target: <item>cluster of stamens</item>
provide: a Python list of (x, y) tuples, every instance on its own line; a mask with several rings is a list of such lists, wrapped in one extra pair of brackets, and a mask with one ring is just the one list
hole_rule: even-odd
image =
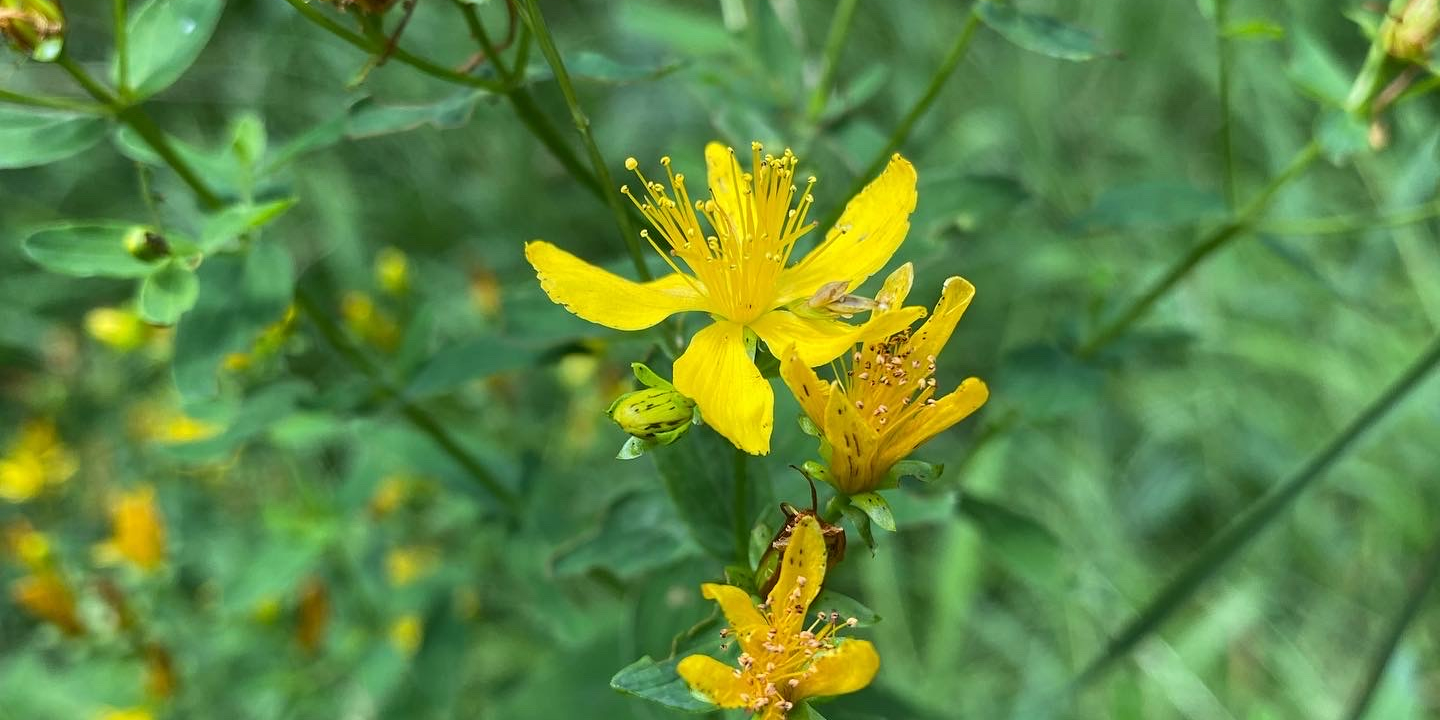
[[(813, 199), (811, 191), (817, 179), (811, 177), (796, 203), (797, 188), (792, 182), (798, 159), (788, 148), (781, 156), (762, 155), (763, 146), (752, 143), (752, 173), (737, 173), (735, 188), (710, 188), (709, 199), (693, 199), (686, 188), (684, 173), (673, 173), (669, 156), (661, 158), (674, 198), (665, 184), (647, 179), (633, 157), (626, 160), (626, 168), (635, 173), (646, 193), (638, 198), (626, 185), (620, 189), (637, 207), (669, 246), (664, 250), (647, 229), (640, 233), (676, 272), (689, 279), (670, 257), (681, 258), (700, 283), (695, 289), (711, 298), (730, 320), (744, 323), (770, 310), (780, 272), (786, 266), (796, 241), (815, 226), (805, 220)], [(729, 160), (735, 164), (733, 148)]]
[(842, 380), (847, 396), (852, 398), (857, 410), (869, 411), (863, 415), (875, 426), (882, 428), (901, 423), (913, 417), (925, 407), (936, 403), (933, 397), (937, 383), (933, 376), (936, 371), (936, 356), (914, 357), (909, 330), (904, 330), (878, 343), (873, 343), (851, 354), (849, 371)]
[[(794, 588), (778, 609), (763, 603), (757, 607), (767, 619), (769, 627), (752, 649), (759, 649), (757, 656), (743, 651), (738, 658), (739, 667), (734, 670), (734, 677), (744, 680), (751, 692), (740, 693), (740, 699), (751, 712), (758, 712), (770, 707), (779, 709), (783, 715), (794, 707), (789, 694), (803, 679), (819, 672), (812, 662), (816, 655), (836, 648), (838, 631), (858, 625), (857, 618), (842, 618), (839, 613), (819, 611), (805, 626), (805, 611), (801, 591), (807, 578), (798, 577)], [(736, 635), (734, 630), (726, 628), (719, 632), (727, 641)], [(784, 628), (804, 628), (787, 632)]]

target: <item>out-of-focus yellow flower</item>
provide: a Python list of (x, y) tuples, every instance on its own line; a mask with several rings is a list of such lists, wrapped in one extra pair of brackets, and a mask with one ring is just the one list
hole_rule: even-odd
[[(974, 295), (974, 287), (961, 277), (948, 278), (933, 314), (912, 335), (908, 328), (854, 352), (848, 369), (839, 380), (823, 383), (799, 352), (789, 351), (782, 358), (781, 375), (825, 440), (822, 450), (830, 472), (825, 479), (846, 495), (869, 492), (888, 486), (890, 469), (926, 441), (970, 415), (988, 399), (988, 389), (980, 379), (966, 378), (953, 393), (937, 400), (936, 359)], [(908, 263), (890, 275), (877, 299), (877, 312), (886, 313), (885, 307), (900, 307), (913, 283), (913, 269)]]
[(389, 638), (392, 646), (406, 656), (413, 656), (422, 644), (424, 634), (423, 621), (417, 614), (407, 613), (395, 620), (389, 628)]
[(52, 566), (53, 552), (51, 544), (47, 536), (35, 529), (28, 521), (22, 519), (6, 527), (4, 535), (6, 548), (9, 554), (34, 573)]
[(93, 309), (87, 313), (84, 319), (84, 325), (87, 332), (92, 338), (118, 352), (128, 352), (143, 346), (151, 334), (151, 329), (133, 309), (102, 307)]
[(280, 598), (274, 595), (263, 597), (250, 612), (254, 620), (263, 624), (272, 624), (278, 619), (283, 608), (283, 606)]
[(97, 554), (103, 562), (126, 561), (146, 572), (152, 571), (160, 566), (165, 557), (165, 529), (162, 515), (155, 498), (154, 486), (145, 485), (132, 490), (120, 493), (112, 499), (109, 508), (112, 520), (113, 534), (109, 540), (97, 547)]
[(298, 308), (292, 304), (287, 309), (282, 318), (263, 329), (250, 350), (246, 352), (231, 353), (224, 358), (223, 365), (228, 372), (239, 372), (248, 369), (263, 361), (280, 353), (293, 332), (298, 315)]
[(1431, 62), (1431, 47), (1440, 34), (1440, 0), (1409, 0), (1399, 14), (1387, 19), (1381, 30), (1381, 42), (1387, 53), (1396, 58), (1425, 65)]
[(341, 306), (341, 315), (345, 324), (353, 333), (372, 345), (383, 350), (392, 350), (398, 345), (400, 337), (400, 329), (393, 319), (375, 304), (372, 298), (366, 293), (351, 290), (342, 297)]
[(379, 251), (374, 262), (374, 274), (377, 285), (385, 293), (396, 296), (404, 295), (409, 292), (411, 284), (410, 279), (410, 267), (408, 258), (404, 252), (395, 247), (385, 247)]
[(42, 60), (52, 59), (59, 50), (59, 44), (66, 30), (65, 17), (58, 3), (53, 0), (0, 0), (0, 34), (22, 51)]
[(102, 711), (96, 716), (96, 720), (154, 720), (154, 717), (150, 711), (142, 707), (134, 707), (136, 708), (120, 709), (109, 708)]
[(788, 149), (781, 156), (763, 155), (760, 143), (752, 143), (752, 172), (743, 172), (734, 150), (714, 142), (706, 148), (709, 196), (692, 200), (683, 175), (671, 172), (669, 158), (661, 158), (673, 192), (640, 174), (635, 158), (626, 159), (626, 167), (638, 175), (643, 191), (639, 197), (622, 188), (659, 233), (660, 241), (641, 233), (675, 272), (648, 283), (633, 282), (593, 265), (549, 243), (535, 240), (524, 248), (547, 296), (583, 319), (619, 330), (642, 330), (680, 312), (705, 312), (715, 321), (695, 334), (672, 370), (675, 388), (698, 403), (704, 421), (742, 450), (754, 454), (768, 453), (773, 422), (773, 390), (753, 361), (758, 339), (777, 353), (793, 345), (809, 366), (828, 363), (857, 342), (893, 334), (924, 314), (921, 308), (894, 309), (855, 326), (843, 321), (868, 304), (848, 295), (887, 263), (905, 237), (916, 201), (916, 172), (909, 162), (895, 154), (885, 171), (848, 204), (837, 224), (808, 255), (790, 265), (797, 242), (815, 227), (805, 221), (812, 202), (813, 176), (798, 193), (794, 177), (798, 159)]
[(76, 636), (84, 632), (76, 611), (75, 598), (69, 586), (55, 569), (44, 569), (16, 580), (11, 587), (11, 593), (16, 604), (37, 618), (51, 623), (67, 635)]
[(839, 630), (858, 624), (854, 618), (841, 619), (838, 614), (821, 612), (812, 617), (807, 609), (821, 591), (827, 567), (827, 551), (821, 528), (813, 516), (805, 515), (797, 522), (781, 563), (779, 579), (759, 608), (745, 590), (730, 585), (703, 584), (703, 596), (717, 602), (730, 625), (721, 635), (735, 638), (742, 651), (736, 669), (706, 655), (691, 655), (680, 661), (677, 671), (697, 695), (722, 708), (747, 710), (763, 720), (782, 720), (797, 703), (807, 698), (847, 694), (869, 685), (879, 667), (879, 655), (869, 641), (838, 637)]
[(318, 578), (312, 578), (302, 588), (297, 612), (296, 641), (305, 652), (312, 653), (319, 649), (323, 642), (331, 611), (328, 589)]
[(387, 554), (385, 562), (388, 582), (394, 587), (404, 587), (422, 578), (432, 572), (439, 562), (439, 553), (435, 548), (420, 546), (408, 546), (393, 549)]
[(145, 691), (151, 698), (164, 699), (173, 696), (178, 683), (171, 654), (163, 647), (152, 643), (145, 648)]
[(396, 474), (383, 477), (370, 501), (370, 508), (372, 515), (378, 518), (386, 516), (400, 508), (410, 495), (413, 488), (414, 482), (410, 477)]
[(470, 272), (469, 293), (471, 302), (479, 312), (481, 316), (489, 320), (493, 320), (499, 317), (502, 307), (502, 297), (500, 284), (495, 274), (487, 268), (477, 267)]
[(78, 469), (78, 463), (74, 455), (59, 437), (52, 421), (37, 418), (24, 423), (4, 456), (0, 458), (0, 498), (13, 503), (26, 502), (39, 495), (46, 487), (61, 484), (73, 476)]

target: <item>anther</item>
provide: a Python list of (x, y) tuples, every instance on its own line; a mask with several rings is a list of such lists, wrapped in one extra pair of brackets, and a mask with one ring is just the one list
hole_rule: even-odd
[(633, 157), (628, 157), (625, 161), (625, 168), (628, 170), (633, 171), (638, 168), (638, 161)]

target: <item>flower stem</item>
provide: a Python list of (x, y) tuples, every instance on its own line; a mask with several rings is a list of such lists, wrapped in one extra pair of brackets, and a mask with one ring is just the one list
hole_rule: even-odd
[(1229, 210), (1233, 212), (1237, 203), (1235, 181), (1235, 167), (1233, 147), (1231, 105), (1231, 73), (1232, 61), (1231, 44), (1227, 34), (1229, 0), (1215, 0), (1215, 25), (1218, 61), (1218, 85), (1220, 120), (1219, 136), (1220, 148), (1223, 160), (1223, 174), (1222, 179), (1225, 199)]
[[(966, 53), (980, 23), (979, 15), (973, 9), (955, 42), (932, 77), (925, 91), (906, 114), (868, 166), (859, 176), (844, 197), (851, 198), (864, 189), (865, 185), (883, 169), (891, 156), (908, 138), (914, 126), (930, 108)], [(831, 212), (818, 226), (823, 230), (827, 230), (835, 224), (843, 210), (844, 204), (837, 204)]]
[(1313, 141), (1299, 151), (1282, 172), (1278, 175), (1229, 221), (1209, 233), (1140, 296), (1080, 347), (1076, 352), (1082, 357), (1088, 357), (1121, 335), (1136, 321), (1147, 313), (1151, 307), (1202, 262), (1231, 241), (1249, 231), (1277, 192), (1301, 174), (1319, 155), (1319, 145)]
[(812, 94), (807, 111), (807, 117), (813, 123), (821, 116), (824, 111), (837, 68), (840, 55), (852, 23), (858, 0), (839, 0), (833, 15), (825, 46), (821, 76)]
[(66, 98), (32, 96), (0, 89), (0, 103), (6, 103), (31, 107), (71, 111), (89, 114), (100, 115), (107, 114), (110, 110), (104, 106)]
[(128, 35), (127, 23), (128, 19), (127, 0), (113, 0), (113, 37), (117, 71), (118, 94), (123, 98), (129, 98), (131, 89), (129, 80)]
[(594, 175), (600, 184), (603, 196), (612, 213), (639, 276), (647, 281), (652, 277), (645, 263), (643, 250), (626, 209), (592, 133), (590, 120), (581, 107), (573, 84), (536, 0), (526, 0), (525, 20), (552, 70), (589, 157)]
[(1075, 693), (1094, 682), (1188, 601), (1195, 592), (1264, 530), (1310, 486), (1351, 449), (1357, 441), (1396, 408), (1440, 363), (1440, 338), (1436, 338), (1414, 363), (1359, 415), (1338, 433), (1294, 474), (1280, 483), (1207, 543), (1183, 569), (1114, 637), (1103, 651), (1087, 665), (1071, 684), (1070, 691)]
[(1277, 235), (1325, 235), (1344, 234), (1368, 230), (1398, 227), (1420, 223), (1440, 216), (1440, 202), (1429, 202), (1388, 215), (1360, 214), (1348, 214), (1317, 218), (1282, 220), (1259, 223), (1256, 231)]

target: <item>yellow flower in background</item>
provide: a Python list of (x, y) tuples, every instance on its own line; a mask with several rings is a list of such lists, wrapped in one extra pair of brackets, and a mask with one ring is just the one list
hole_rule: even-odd
[[(822, 382), (800, 353), (788, 352), (782, 357), (781, 374), (808, 417), (820, 429), (828, 448), (829, 481), (845, 495), (874, 491), (885, 486), (890, 469), (926, 441), (964, 419), (985, 403), (989, 390), (980, 379), (968, 378), (952, 393), (937, 400), (936, 359), (974, 295), (974, 287), (961, 277), (948, 278), (934, 312), (913, 334), (907, 329), (853, 352), (848, 369), (836, 382)], [(882, 306), (898, 307), (908, 294), (913, 282), (913, 269), (908, 263), (890, 275), (876, 300)]]
[(404, 587), (428, 575), (438, 566), (440, 559), (439, 551), (433, 547), (413, 546), (392, 549), (387, 555), (385, 562), (388, 582), (394, 587)]
[(144, 708), (138, 708), (118, 709), (107, 709), (100, 712), (96, 717), (97, 720), (153, 720), (154, 717), (150, 711)]
[(73, 476), (78, 469), (78, 463), (74, 455), (59, 437), (54, 424), (48, 420), (28, 420), (13, 439), (7, 452), (0, 460), (0, 498), (13, 503), (27, 502), (40, 494), (46, 487), (61, 484)]
[(389, 630), (389, 638), (392, 646), (406, 656), (413, 656), (418, 650), (423, 642), (424, 634), (423, 620), (415, 613), (406, 613), (392, 623)]
[(329, 622), (331, 611), (331, 606), (328, 589), (319, 578), (311, 578), (302, 588), (297, 609), (297, 621), (295, 631), (295, 638), (300, 647), (308, 653), (313, 653), (319, 649), (323, 641)]
[(101, 561), (110, 562), (123, 560), (146, 572), (153, 571), (163, 562), (165, 555), (165, 530), (162, 516), (155, 498), (154, 486), (145, 485), (130, 491), (119, 493), (110, 503), (113, 532), (112, 537), (96, 549)]
[(398, 345), (400, 338), (400, 328), (387, 312), (378, 307), (368, 294), (356, 291), (349, 291), (344, 294), (341, 301), (341, 316), (347, 328), (370, 345), (387, 351), (392, 350)]
[(394, 247), (384, 247), (376, 256), (373, 269), (376, 282), (382, 291), (388, 294), (398, 296), (405, 295), (410, 290), (410, 268), (408, 258), (404, 252)]
[(37, 618), (51, 623), (65, 634), (72, 636), (83, 634), (84, 630), (77, 613), (75, 598), (69, 586), (55, 568), (47, 568), (36, 571), (15, 581), (11, 586), (12, 597), (16, 604)]
[(848, 204), (837, 224), (810, 253), (791, 265), (795, 244), (815, 226), (805, 221), (813, 200), (814, 177), (798, 192), (793, 180), (798, 159), (787, 149), (781, 156), (763, 155), (760, 143), (752, 143), (752, 173), (743, 171), (732, 149), (713, 142), (706, 147), (709, 197), (691, 198), (683, 175), (671, 172), (669, 158), (662, 158), (674, 197), (664, 184), (647, 180), (632, 157), (625, 164), (641, 178), (643, 199), (622, 188), (651, 222), (664, 244), (641, 232), (675, 272), (651, 282), (636, 283), (595, 266), (545, 241), (529, 242), (524, 250), (549, 298), (584, 319), (619, 330), (644, 330), (679, 312), (707, 312), (715, 321), (695, 334), (674, 366), (674, 386), (698, 403), (703, 420), (741, 449), (756, 455), (768, 452), (773, 421), (773, 391), (753, 362), (756, 340), (763, 340), (773, 353), (794, 345), (804, 360), (814, 366), (830, 361), (857, 342), (894, 333), (924, 314), (918, 307), (875, 316), (860, 326), (842, 321), (870, 306), (848, 294), (887, 263), (905, 237), (916, 201), (916, 173), (910, 163), (896, 154), (883, 173)]
[(151, 330), (133, 309), (101, 307), (90, 310), (84, 317), (84, 326), (87, 333), (97, 341), (119, 352), (129, 352), (142, 346), (151, 334)]
[(735, 638), (741, 648), (737, 670), (707, 655), (690, 655), (681, 661), (676, 670), (697, 695), (722, 708), (749, 710), (763, 720), (781, 720), (799, 701), (813, 697), (840, 695), (860, 690), (869, 684), (879, 668), (879, 656), (871, 642), (837, 636), (839, 629), (856, 625), (854, 618), (842, 620), (837, 614), (820, 612), (812, 617), (807, 609), (821, 591), (827, 566), (826, 547), (821, 528), (813, 516), (805, 515), (797, 523), (782, 560), (779, 579), (762, 606), (756, 607), (747, 591), (730, 585), (706, 584), (701, 587), (705, 598), (716, 600), (731, 626), (721, 633)]

